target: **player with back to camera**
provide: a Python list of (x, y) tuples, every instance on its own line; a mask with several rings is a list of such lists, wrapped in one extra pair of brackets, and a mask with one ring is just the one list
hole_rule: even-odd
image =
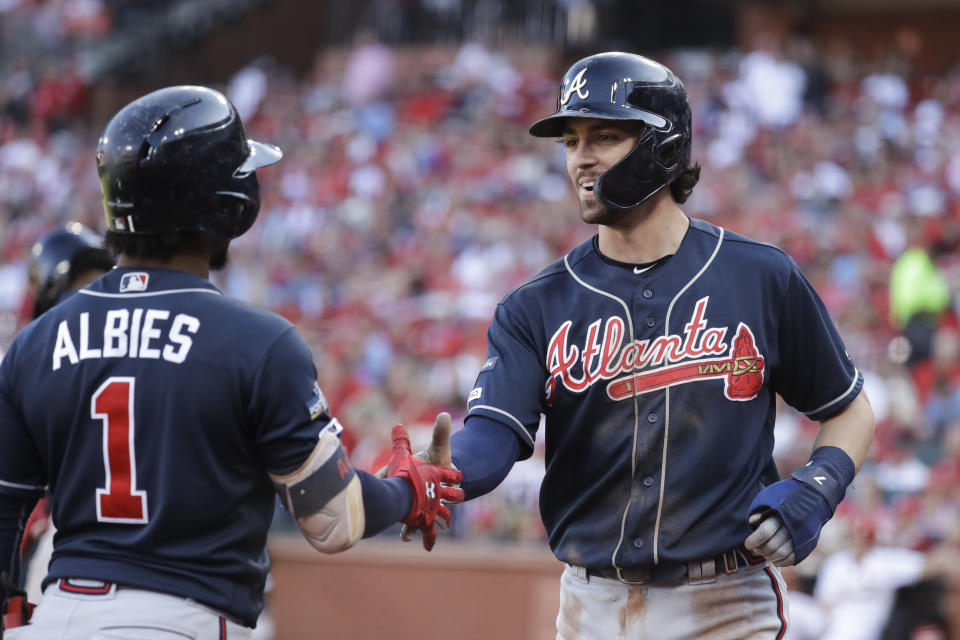
[[(467, 500), (496, 488), (516, 461), (530, 457), (542, 419), (546, 466), (539, 507), (553, 553), (564, 563), (556, 637), (563, 640), (627, 638), (779, 639), (785, 637), (788, 617), (780, 566), (797, 564), (809, 554), (864, 458), (874, 431), (873, 415), (858, 372), (824, 306), (796, 263), (783, 251), (687, 215), (680, 209), (699, 179), (700, 166), (691, 164), (691, 114), (685, 87), (669, 68), (639, 55), (609, 51), (580, 59), (564, 75), (555, 113), (531, 125), (531, 135), (561, 139), (583, 222), (599, 226), (597, 234), (508, 294), (498, 304), (487, 333), (488, 354), (469, 397), (465, 424), (445, 446), (433, 446), (417, 454), (425, 461), (452, 463), (461, 470)], [(777, 395), (821, 426), (809, 462), (781, 480), (772, 455)]]
[[(70, 222), (51, 229), (35, 242), (30, 249), (28, 275), (28, 294), (32, 304), (32, 320), (44, 312), (75, 293), (79, 289), (99, 278), (114, 266), (114, 260), (103, 246), (103, 238), (79, 222)], [(55, 528), (50, 524), (47, 499), (43, 498), (36, 506), (25, 528), (25, 538), (35, 530), (40, 531), (35, 540), (24, 580), (24, 589), (35, 603), (39, 598), (41, 585), (51, 554)]]
[(247, 139), (235, 108), (221, 93), (204, 87), (176, 86), (149, 93), (125, 106), (109, 121), (98, 144), (97, 161), (108, 227), (105, 243), (118, 258), (117, 268), (51, 309), (20, 332), (0, 366), (0, 569), (16, 580), (16, 542), (24, 517), (46, 488), (58, 532), (43, 595), (30, 624), (7, 632), (9, 638), (158, 638), (162, 637), (249, 638), (263, 603), (264, 580), (270, 565), (264, 545), (278, 494), (311, 545), (328, 554), (342, 551), (399, 520), (422, 530), (425, 548), (433, 546), (435, 517), (450, 518), (440, 499), (458, 501), (461, 491), (440, 483), (457, 483), (460, 473), (414, 460), (403, 425), (393, 427), (394, 452), (385, 480), (352, 468), (338, 437), (341, 425), (329, 414), (309, 349), (291, 324), (276, 314), (222, 295), (209, 280), (209, 271), (225, 265), (229, 243), (252, 226), (261, 202), (256, 170), (280, 160), (280, 149)]

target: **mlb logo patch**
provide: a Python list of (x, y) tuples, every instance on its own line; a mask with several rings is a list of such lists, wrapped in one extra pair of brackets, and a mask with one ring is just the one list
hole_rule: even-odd
[(148, 274), (144, 272), (133, 272), (122, 275), (119, 289), (120, 293), (146, 291), (148, 284)]

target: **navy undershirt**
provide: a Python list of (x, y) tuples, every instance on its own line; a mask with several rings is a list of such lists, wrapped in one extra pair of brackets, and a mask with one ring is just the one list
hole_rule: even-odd
[(524, 446), (517, 434), (506, 425), (483, 416), (474, 415), (468, 417), (463, 428), (451, 436), (451, 454), (454, 465), (463, 473), (462, 487), (467, 500), (486, 494), (503, 482), (515, 462), (520, 459), (524, 452)]
[(413, 498), (410, 486), (403, 477), (395, 477), (380, 479), (362, 470), (356, 470), (361, 482), (365, 519), (364, 538), (373, 536), (403, 519), (407, 518), (413, 506)]

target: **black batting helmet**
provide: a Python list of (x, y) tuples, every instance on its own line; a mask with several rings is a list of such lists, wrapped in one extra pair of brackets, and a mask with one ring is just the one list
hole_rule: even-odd
[(574, 63), (565, 74), (558, 96), (555, 113), (532, 124), (528, 132), (537, 137), (558, 137), (562, 135), (565, 120), (571, 117), (642, 121), (647, 125), (634, 149), (597, 179), (594, 189), (597, 199), (613, 209), (628, 210), (637, 206), (681, 175), (690, 163), (692, 134), (689, 101), (683, 84), (669, 68), (651, 59), (635, 54), (619, 52), (607, 52), (589, 56)]
[(108, 123), (98, 143), (97, 164), (108, 228), (118, 233), (147, 234), (174, 231), (202, 231), (227, 239), (243, 235), (253, 223), (260, 207), (260, 191), (255, 169), (278, 162), (283, 153), (277, 147), (247, 139), (237, 110), (223, 94), (202, 86), (175, 86), (158, 90), (135, 100), (119, 111)]
[(56, 304), (65, 293), (73, 288), (76, 277), (85, 271), (94, 269), (106, 272), (113, 267), (114, 262), (109, 253), (103, 248), (100, 236), (78, 222), (71, 222), (49, 231), (32, 246), (29, 269), (29, 276), (34, 299), (33, 317), (35, 318)]

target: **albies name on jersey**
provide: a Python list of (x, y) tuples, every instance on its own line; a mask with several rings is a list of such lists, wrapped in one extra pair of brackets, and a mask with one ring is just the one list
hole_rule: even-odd
[[(724, 394), (729, 400), (743, 401), (755, 398), (762, 387), (764, 371), (764, 357), (758, 353), (753, 333), (745, 323), (739, 323), (732, 345), (725, 342), (728, 327), (708, 328), (705, 317), (709, 296), (697, 301), (690, 320), (684, 327), (684, 335), (664, 335), (653, 339), (633, 340), (622, 346), (627, 332), (623, 318), (617, 316), (597, 320), (589, 325), (583, 349), (568, 344), (568, 338), (573, 322), (568, 320), (554, 333), (548, 345), (546, 364), (550, 374), (546, 387), (546, 401), (551, 402), (558, 382), (571, 392), (582, 393), (598, 382), (610, 380), (606, 389), (608, 397), (617, 401), (678, 384), (709, 379), (724, 379)], [(576, 376), (573, 369), (579, 364), (583, 375)]]
[(200, 320), (191, 315), (179, 313), (170, 320), (170, 310), (134, 308), (108, 310), (103, 317), (92, 317), (89, 312), (80, 313), (77, 319), (61, 321), (58, 326), (56, 340), (52, 354), (52, 370), (59, 370), (66, 359), (73, 366), (82, 360), (105, 358), (132, 358), (159, 359), (178, 364), (184, 362), (193, 344), (191, 336), (196, 334), (200, 327)]

